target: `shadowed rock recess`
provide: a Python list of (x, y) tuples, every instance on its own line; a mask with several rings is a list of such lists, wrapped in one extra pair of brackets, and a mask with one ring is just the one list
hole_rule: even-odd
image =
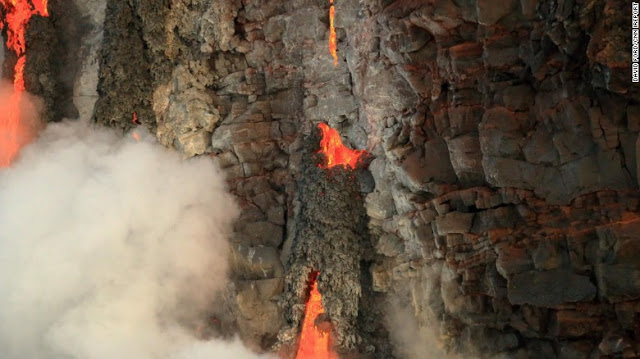
[[(133, 128), (132, 112), (166, 145), (188, 156), (209, 155), (227, 172), (229, 184), (242, 206), (230, 253), (233, 280), (219, 306), (211, 309), (219, 320), (214, 329), (225, 335), (237, 333), (259, 351), (295, 347), (303, 312), (308, 272), (320, 270), (318, 282), (339, 349), (346, 358), (406, 358), (385, 318), (394, 315), (390, 302), (405, 303), (420, 332), (433, 331), (444, 349), (470, 358), (640, 358), (640, 195), (636, 160), (640, 127), (640, 88), (630, 81), (629, 5), (619, 0), (335, 0), (339, 63), (335, 68), (329, 50), (329, 0), (106, 0), (104, 17), (83, 14), (92, 21), (92, 35), (80, 47), (99, 64), (99, 71), (86, 62), (77, 77), (96, 72), (97, 94), (77, 111), (92, 114), (96, 122), (123, 129)], [(370, 164), (355, 171), (318, 169), (316, 125), (322, 121), (337, 129), (348, 146), (372, 152)], [(51, 107), (55, 86), (42, 79), (40, 93)], [(80, 104), (87, 81), (76, 81), (74, 101)], [(53, 9), (51, 19), (36, 19), (42, 28), (58, 25)], [(28, 65), (30, 75), (51, 71), (43, 61), (42, 66)], [(82, 11), (102, 1), (75, 0)], [(417, 347), (437, 344), (416, 340)]]

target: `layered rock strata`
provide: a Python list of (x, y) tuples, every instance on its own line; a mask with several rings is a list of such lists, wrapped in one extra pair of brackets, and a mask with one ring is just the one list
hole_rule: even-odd
[(638, 87), (627, 82), (628, 51), (622, 42), (625, 8), (616, 1), (475, 1), (363, 3), (344, 1), (341, 5), (359, 12), (368, 26), (345, 26), (354, 85), (362, 116), (376, 158), (371, 166), (377, 189), (366, 198), (372, 226), (382, 229), (378, 249), (380, 261), (372, 267), (375, 288), (391, 296), (406, 296), (422, 328), (434, 326), (451, 350), (486, 357), (580, 358), (639, 355), (637, 317), (640, 282), (634, 279), (640, 264), (632, 248), (638, 223), (636, 156), (638, 132)]

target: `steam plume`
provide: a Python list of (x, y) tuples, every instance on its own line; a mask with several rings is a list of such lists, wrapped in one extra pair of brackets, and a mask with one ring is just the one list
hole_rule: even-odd
[(7, 359), (109, 359), (132, 358), (145, 359), (258, 358), (238, 342), (200, 341), (192, 337), (194, 322), (210, 307), (212, 295), (226, 284), (227, 235), (238, 211), (232, 197), (226, 192), (224, 178), (209, 159), (183, 161), (175, 154), (155, 144), (150, 135), (141, 134), (142, 141), (136, 142), (130, 135), (124, 138), (104, 129), (97, 129), (82, 123), (51, 124), (35, 143), (25, 147), (12, 167), (0, 170), (0, 357)]

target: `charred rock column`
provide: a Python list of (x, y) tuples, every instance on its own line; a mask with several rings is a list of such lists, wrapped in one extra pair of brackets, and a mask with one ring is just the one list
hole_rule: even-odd
[(45, 109), (42, 116), (47, 121), (59, 121), (65, 118), (78, 118), (78, 110), (74, 104), (74, 84), (81, 67), (82, 57), (80, 51), (80, 47), (86, 36), (92, 29), (92, 25), (88, 23), (74, 1), (54, 0), (48, 0), (49, 17), (36, 17), (32, 20), (26, 39), (29, 45), (29, 53), (25, 68), (25, 86), (29, 92), (42, 97), (45, 102)]
[[(151, 65), (145, 50), (147, 46), (144, 41), (142, 28), (143, 24), (136, 11), (139, 6), (130, 1), (107, 1), (106, 17), (98, 87), (100, 98), (96, 104), (95, 118), (98, 123), (127, 130), (135, 126), (131, 120), (134, 111), (141, 122), (150, 127), (155, 127), (155, 117), (152, 111), (151, 101), (152, 97), (152, 82)], [(160, 18), (153, 21), (158, 24), (162, 24), (164, 19)]]
[(295, 237), (288, 260), (285, 295), (286, 304), (288, 308), (287, 319), (293, 326), (281, 334), (281, 339), (290, 341), (299, 335), (299, 324), (303, 318), (304, 304), (308, 290), (308, 279), (311, 271), (318, 271), (318, 288), (322, 294), (327, 318), (333, 325), (337, 348), (344, 350), (353, 349), (358, 341), (356, 329), (360, 298), (362, 291), (360, 269), (362, 255), (367, 239), (366, 217), (356, 171), (342, 166), (325, 169), (318, 166), (325, 159), (318, 152), (320, 137), (318, 129), (304, 140), (303, 163), (298, 180), (298, 195), (300, 206), (295, 228)]

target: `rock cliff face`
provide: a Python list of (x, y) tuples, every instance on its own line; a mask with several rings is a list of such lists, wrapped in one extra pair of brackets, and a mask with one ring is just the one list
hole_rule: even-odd
[[(640, 356), (640, 198), (636, 160), (640, 119), (639, 86), (630, 83), (628, 5), (616, 0), (335, 0), (339, 63), (335, 68), (329, 50), (329, 1), (319, 0), (136, 0), (74, 1), (91, 26), (79, 49), (100, 63), (84, 62), (75, 84), (73, 100), (81, 115), (92, 114), (98, 123), (125, 129), (133, 128), (132, 113), (164, 143), (188, 156), (208, 155), (228, 172), (228, 180), (243, 208), (232, 243), (233, 285), (228, 289), (225, 308), (218, 313), (223, 332), (237, 331), (247, 341), (266, 351), (295, 340), (303, 293), (292, 274), (331, 263), (322, 253), (309, 255), (306, 265), (300, 247), (323, 244), (320, 232), (306, 245), (300, 233), (319, 229), (303, 223), (325, 209), (306, 206), (314, 188), (331, 185), (311, 177), (308, 139), (317, 123), (324, 121), (340, 131), (346, 144), (371, 151), (370, 175), (358, 175), (359, 194), (362, 198), (368, 228), (352, 227), (342, 250), (362, 251), (349, 258), (360, 273), (342, 282), (320, 282), (320, 289), (341, 295), (325, 297), (327, 308), (347, 307), (333, 323), (347, 325), (339, 345), (369, 358), (407, 357), (406, 351), (389, 338), (382, 316), (391, 300), (407, 305), (420, 332), (436, 330), (446, 350), (479, 357), (504, 358), (583, 358)], [(45, 85), (40, 92), (57, 112), (67, 114)], [(366, 293), (358, 300), (339, 297), (349, 293), (358, 296), (357, 285)], [(105, 13), (87, 11), (93, 4), (105, 6)], [(50, 70), (33, 65), (32, 76)]]

